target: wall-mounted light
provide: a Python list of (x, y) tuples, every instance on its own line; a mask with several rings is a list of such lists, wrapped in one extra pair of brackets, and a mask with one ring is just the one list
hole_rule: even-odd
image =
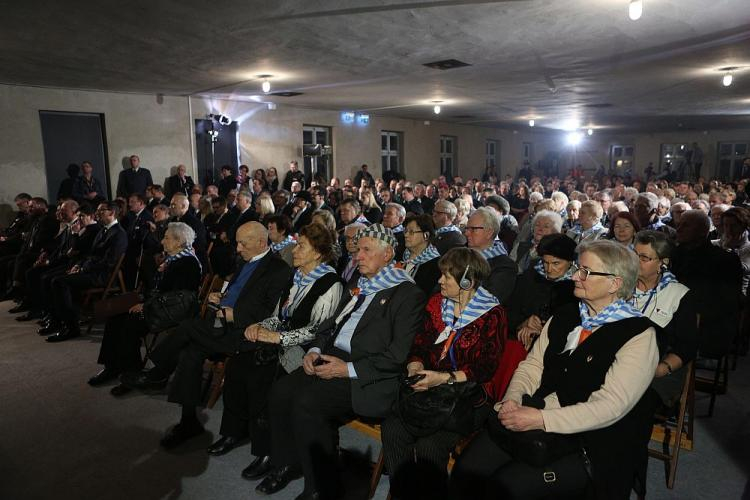
[(435, 105), (433, 108), (434, 115), (435, 114), (440, 114), (441, 110), (441, 106), (439, 105)]
[(358, 113), (357, 118), (358, 122), (363, 125), (367, 125), (369, 122), (370, 118), (369, 114), (365, 113)]
[(277, 104), (272, 102), (268, 102), (267, 105), (268, 110), (276, 110), (277, 108)]
[(629, 4), (629, 16), (631, 20), (635, 21), (641, 18), (643, 11), (643, 0), (631, 0)]
[(535, 126), (535, 121), (534, 119), (530, 119), (528, 123), (530, 128)]
[(262, 79), (262, 83), (261, 88), (264, 93), (269, 93), (271, 89), (271, 85), (270, 80), (271, 79), (273, 75), (268, 74), (264, 74), (262, 75), (258, 75), (258, 79)]
[(353, 123), (355, 119), (355, 113), (353, 112), (343, 112), (342, 115), (342, 121), (346, 123)]

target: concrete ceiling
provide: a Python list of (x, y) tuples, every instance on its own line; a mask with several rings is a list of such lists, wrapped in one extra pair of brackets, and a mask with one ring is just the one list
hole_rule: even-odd
[[(235, 99), (326, 109), (359, 111), (417, 119), (436, 119), (494, 127), (523, 128), (532, 117), (539, 127), (562, 128), (565, 121), (577, 116), (581, 125), (616, 131), (650, 131), (687, 129), (750, 128), (750, 2), (746, 0), (645, 0), (641, 20), (628, 20), (628, 0), (446, 0), (442, 1), (364, 0), (205, 1), (185, 0), (47, 2), (28, 0), (4, 6), (0, 20), (0, 83)], [(271, 74), (272, 91), (303, 92), (297, 97), (266, 96), (260, 90), (260, 75)], [(444, 71), (428, 68), (422, 64), (443, 59), (457, 59), (472, 65)], [(736, 66), (733, 86), (722, 87), (719, 67)], [(440, 101), (443, 110), (439, 117), (432, 114), (433, 101)]]

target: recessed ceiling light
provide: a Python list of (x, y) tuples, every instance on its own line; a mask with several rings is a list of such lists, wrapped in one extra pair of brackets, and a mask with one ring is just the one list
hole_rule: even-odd
[(629, 6), (629, 16), (631, 20), (635, 21), (641, 18), (643, 10), (643, 0), (631, 0)]
[(530, 119), (528, 123), (530, 127), (534, 127), (535, 125), (535, 121), (534, 119)]
[(728, 72), (726, 73), (725, 73), (722, 79), (722, 85), (726, 87), (730, 86), (733, 82), (733, 74), (732, 72)]

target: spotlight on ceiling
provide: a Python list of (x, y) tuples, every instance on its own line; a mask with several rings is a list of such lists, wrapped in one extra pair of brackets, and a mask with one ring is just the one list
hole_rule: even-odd
[(722, 79), (722, 85), (726, 87), (730, 87), (733, 82), (733, 74), (730, 70), (729, 72), (725, 73)]
[(583, 138), (583, 134), (580, 132), (572, 132), (566, 135), (566, 142), (571, 146), (576, 146), (580, 144)]
[(440, 114), (441, 110), (441, 106), (439, 105), (435, 105), (433, 108), (434, 114)]
[(370, 115), (366, 113), (358, 113), (357, 118), (358, 122), (363, 125), (367, 125), (369, 123), (370, 119)]
[(232, 120), (229, 116), (222, 114), (219, 115), (208, 115), (212, 118), (217, 120), (219, 124), (226, 126), (232, 124)]
[(595, 131), (591, 128), (590, 127), (587, 131), (587, 134), (590, 136), (592, 136), (594, 132)]
[(643, 11), (643, 0), (631, 0), (629, 4), (629, 16), (631, 20), (635, 21), (641, 18)]
[(262, 83), (261, 88), (264, 93), (269, 93), (271, 90), (271, 85), (270, 80), (273, 76), (269, 74), (261, 74), (263, 75), (258, 75), (257, 79), (258, 78), (262, 80)]
[(530, 128), (535, 126), (535, 121), (534, 119), (530, 119), (528, 123)]

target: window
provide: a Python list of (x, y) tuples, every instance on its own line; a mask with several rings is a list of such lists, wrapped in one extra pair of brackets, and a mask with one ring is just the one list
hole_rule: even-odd
[(401, 132), (387, 131), (381, 131), (381, 165), (383, 174), (390, 171), (395, 172), (402, 172), (401, 152), (403, 148), (403, 135)]
[(303, 140), (304, 172), (306, 180), (306, 186), (310, 186), (310, 181), (316, 178), (322, 178), (324, 184), (329, 178), (331, 173), (332, 159), (332, 132), (330, 127), (307, 125), (303, 125)]
[(498, 162), (497, 164), (498, 152), (498, 141), (487, 139), (485, 145), (485, 167), (495, 167), (497, 173)]
[(533, 152), (532, 143), (528, 142), (524, 142), (523, 145), (522, 153), (522, 157), (524, 165), (533, 163), (532, 162), (532, 154)]
[(457, 175), (456, 156), (455, 152), (457, 139), (452, 136), (440, 136), (440, 169), (441, 175), (444, 175), (447, 179), (451, 179)]
[(718, 169), (717, 176), (721, 179), (727, 181), (733, 181), (741, 178), (744, 158), (749, 157), (748, 153), (750, 150), (750, 141), (745, 142), (720, 142), (718, 146), (719, 157), (718, 160)]
[(634, 146), (630, 145), (611, 145), (610, 152), (610, 171), (617, 175), (624, 175), (632, 172), (634, 157)]
[(679, 174), (677, 178), (684, 179), (686, 155), (689, 149), (689, 145), (685, 143), (675, 143), (673, 144), (661, 144), (661, 150), (659, 172), (663, 172), (668, 170), (671, 172), (676, 172)]

